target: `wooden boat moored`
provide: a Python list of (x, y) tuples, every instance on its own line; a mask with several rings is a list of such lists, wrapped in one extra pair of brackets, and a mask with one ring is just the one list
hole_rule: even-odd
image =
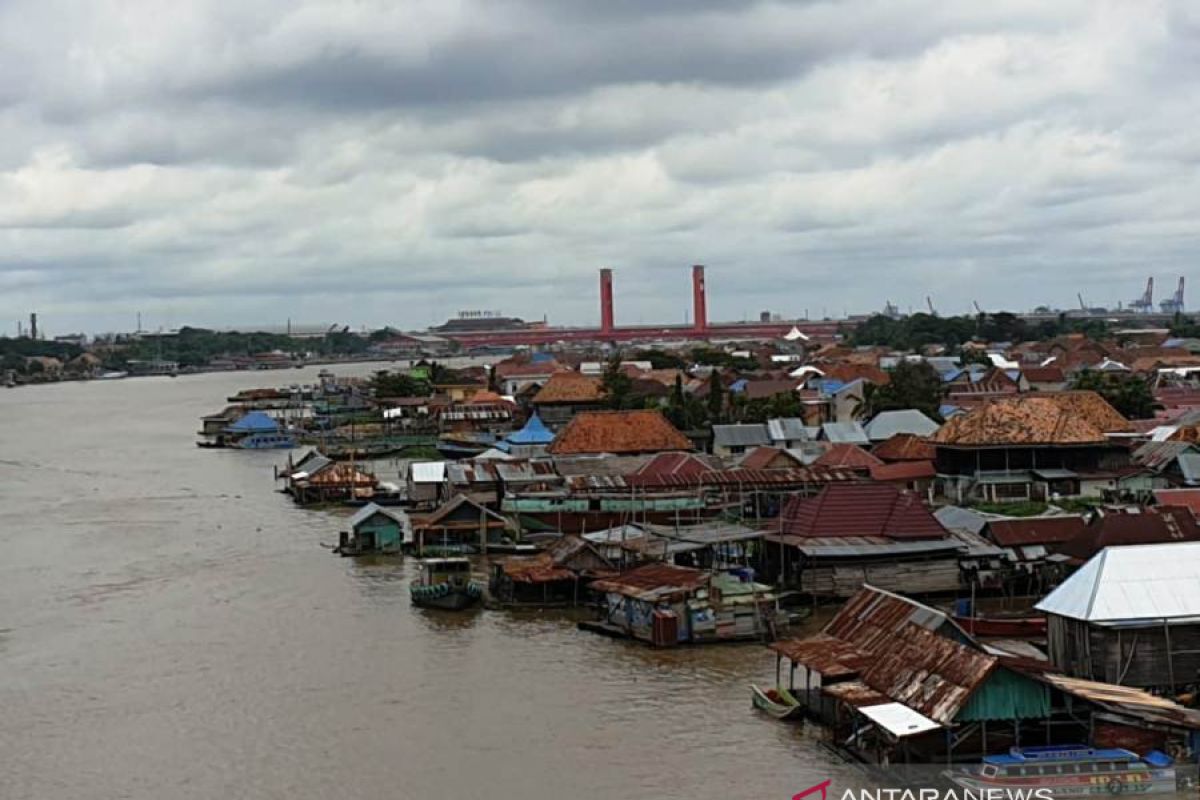
[(753, 707), (779, 720), (799, 719), (803, 712), (803, 707), (788, 690), (782, 688), (765, 690), (754, 684), (751, 684)]
[(953, 620), (972, 636), (1028, 639), (1045, 638), (1047, 634), (1047, 618), (1042, 616), (986, 617), (954, 615)]

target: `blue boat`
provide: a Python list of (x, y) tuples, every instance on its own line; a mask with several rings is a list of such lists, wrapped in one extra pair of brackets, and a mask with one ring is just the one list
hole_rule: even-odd
[(1099, 749), (1078, 745), (1013, 748), (1006, 754), (985, 757), (982, 764), (948, 771), (946, 777), (966, 789), (978, 792), (1001, 791), (1011, 793), (1047, 790), (1056, 798), (1066, 798), (1099, 795), (1175, 793), (1178, 789), (1173, 759), (1158, 751), (1151, 751), (1144, 758), (1131, 751), (1117, 748)]

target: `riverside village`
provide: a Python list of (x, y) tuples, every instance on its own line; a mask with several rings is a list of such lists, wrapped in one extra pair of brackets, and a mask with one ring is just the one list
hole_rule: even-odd
[(378, 369), (365, 378), (340, 377), (331, 363), (315, 385), (275, 384), (214, 400), (214, 411), (199, 421), (199, 447), (279, 451), (272, 475), (281, 500), (330, 517), (326, 557), (415, 560), (420, 570), (408, 589), (415, 614), (471, 614), (545, 608), (572, 614), (580, 636), (609, 636), (649, 648), (761, 647), (775, 659), (773, 682), (735, 687), (764, 725), (806, 726), (844, 759), (894, 769), (938, 765), (945, 780), (971, 791), (1042, 786), (1059, 795), (1194, 792), (1200, 736), (1200, 345), (1184, 315), (986, 315), (962, 318), (887, 313), (836, 324), (764, 317), (757, 323), (709, 324), (702, 267), (694, 268), (694, 317), (688, 326), (636, 330), (613, 325), (613, 272), (601, 271), (601, 328), (558, 329), (490, 315), (466, 315), (432, 331), (365, 337)]

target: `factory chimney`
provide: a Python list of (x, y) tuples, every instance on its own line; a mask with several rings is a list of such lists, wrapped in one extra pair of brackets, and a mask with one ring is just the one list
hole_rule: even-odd
[(30, 314), (30, 326), (29, 324), (30, 337), (33, 341), (38, 339), (37, 314), (36, 312)]
[(602, 334), (609, 334), (613, 331), (614, 321), (612, 279), (612, 269), (603, 267), (600, 271), (600, 309), (601, 313), (600, 328)]
[(692, 269), (693, 297), (693, 317), (695, 330), (702, 331), (707, 329), (706, 293), (705, 288), (704, 265), (694, 265)]

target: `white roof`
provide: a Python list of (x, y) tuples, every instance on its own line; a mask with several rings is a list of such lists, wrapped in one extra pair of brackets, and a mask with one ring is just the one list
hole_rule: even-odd
[(987, 355), (993, 366), (1002, 369), (1019, 369), (1020, 365), (1018, 362), (1009, 360), (1004, 358), (1003, 354), (994, 352), (988, 352)]
[(1162, 425), (1154, 428), (1149, 432), (1151, 441), (1158, 442), (1166, 441), (1179, 430), (1179, 426), (1173, 425)]
[(901, 703), (894, 702), (877, 705), (860, 707), (858, 710), (876, 724), (895, 736), (901, 738), (920, 734), (941, 728), (940, 724)]
[(474, 457), (470, 460), (478, 461), (497, 460), (512, 460), (515, 456), (495, 448), (490, 448)]
[(445, 479), (445, 468), (446, 464), (443, 460), (436, 462), (415, 462), (410, 465), (410, 472), (413, 483), (442, 483)]
[(1036, 606), (1039, 611), (1100, 624), (1200, 617), (1200, 542), (1179, 542), (1175, 543), (1110, 547), (1095, 556)]
[(803, 365), (794, 370), (789, 373), (789, 377), (794, 378), (802, 378), (812, 374), (823, 377), (825, 374), (822, 370), (812, 365)]
[(621, 526), (583, 534), (582, 538), (593, 543), (617, 543), (639, 539), (645, 537), (645, 532), (632, 523)]
[(782, 337), (788, 341), (794, 341), (798, 340), (807, 341), (811, 338), (803, 333), (794, 325), (789, 332)]

